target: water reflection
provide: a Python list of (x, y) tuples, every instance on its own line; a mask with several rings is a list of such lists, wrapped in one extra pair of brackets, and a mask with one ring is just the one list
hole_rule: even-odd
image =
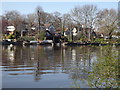
[[(58, 78), (54, 75), (56, 74), (62, 77), (63, 74), (67, 74), (68, 76), (69, 77), (65, 79), (68, 80), (80, 80), (80, 83), (83, 83), (79, 86), (82, 87), (86, 87), (87, 82), (82, 82), (89, 79), (89, 75), (87, 71), (92, 71), (92, 66), (94, 62), (97, 62), (97, 58), (102, 56), (107, 52), (103, 51), (102, 52), (102, 47), (83, 46), (79, 47), (61, 47), (43, 46), (2, 46), (2, 50), (3, 54), (2, 61), (3, 72), (5, 72), (8, 74), (6, 75), (8, 78), (8, 75), (15, 76), (18, 78), (19, 78), (21, 74), (24, 78), (25, 75), (30, 75), (34, 76), (34, 80), (38, 82), (43, 80), (43, 76), (46, 75), (53, 75), (55, 79), (56, 78)], [(114, 49), (117, 51), (118, 51), (116, 47), (112, 48)], [(61, 80), (61, 78), (58, 79)], [(67, 82), (68, 84), (70, 83), (68, 82)], [(55, 83), (56, 85), (58, 84), (56, 83)], [(51, 83), (53, 82), (52, 80)], [(27, 82), (30, 83), (32, 82)], [(71, 86), (70, 84), (69, 87)], [(64, 85), (63, 87), (65, 87)]]

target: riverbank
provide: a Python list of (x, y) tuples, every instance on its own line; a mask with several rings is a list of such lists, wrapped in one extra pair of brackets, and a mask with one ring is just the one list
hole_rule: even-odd
[[(15, 45), (57, 45), (52, 42), (40, 42), (36, 41), (24, 42), (17, 41), (17, 42), (6, 41), (2, 41), (1, 43), (0, 41), (0, 45), (12, 45), (10, 44)], [(59, 43), (60, 45), (67, 46), (75, 46), (88, 45), (100, 46), (109, 45), (120, 45), (120, 43), (96, 43), (88, 42), (84, 43), (76, 42), (62, 42), (64, 43)]]

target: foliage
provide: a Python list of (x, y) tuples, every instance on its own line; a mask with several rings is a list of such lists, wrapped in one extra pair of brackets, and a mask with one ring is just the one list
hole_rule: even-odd
[(38, 33), (35, 37), (35, 38), (40, 40), (44, 40), (45, 36), (45, 31), (41, 31), (39, 35)]
[(119, 37), (116, 41), (116, 42), (120, 43), (120, 39)]
[(118, 83), (120, 83), (119, 80), (118, 75), (119, 77), (118, 69), (119, 71), (118, 58), (118, 52), (115, 50), (111, 49), (111, 47), (105, 46), (105, 48), (104, 46), (102, 50), (103, 54), (98, 58), (100, 59), (97, 59), (97, 62), (93, 63), (93, 69), (90, 73), (89, 71), (89, 75), (88, 82), (91, 87), (102, 88), (118, 88)]
[(85, 42), (87, 42), (88, 41), (86, 37), (84, 36), (83, 35), (80, 39), (80, 41)]
[(24, 36), (19, 38), (18, 37), (18, 41), (30, 41), (35, 40), (35, 38), (31, 36)]
[(98, 43), (106, 43), (106, 41), (102, 38), (96, 38), (91, 42)]
[(113, 9), (103, 9), (105, 10), (100, 10), (97, 15), (97, 24), (96, 24), (98, 27), (99, 32), (103, 33), (105, 35), (109, 36), (109, 39), (111, 39), (111, 37), (114, 31), (117, 29), (118, 25), (117, 24), (118, 22), (117, 17), (118, 19), (117, 15), (117, 11)]
[(16, 39), (18, 39), (21, 35), (19, 31), (20, 30), (15, 30), (14, 33)]
[(9, 39), (15, 39), (15, 35), (11, 34), (6, 37)]
[(120, 42), (120, 38), (116, 39), (109, 39), (111, 40), (107, 39), (109, 40), (105, 40), (102, 38), (95, 38), (95, 39), (91, 41), (94, 43), (100, 43), (105, 44), (110, 43), (108, 44), (119, 43)]
[(72, 42), (72, 39), (71, 39), (69, 40), (68, 41), (68, 42)]

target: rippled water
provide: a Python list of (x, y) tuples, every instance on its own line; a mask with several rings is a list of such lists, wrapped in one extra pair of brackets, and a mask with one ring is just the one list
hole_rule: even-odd
[(95, 62), (98, 56), (101, 52), (101, 48), (103, 47), (84, 46), (74, 47), (61, 47), (43, 46), (2, 46), (2, 67), (1, 65), (3, 73), (2, 74), (2, 78), (3, 88), (65, 88), (78, 87), (75, 82), (77, 81), (79, 86), (79, 87), (84, 88), (90, 87), (89, 86), (86, 80), (84, 80), (88, 78), (88, 74), (85, 71), (85, 70), (90, 71), (92, 67), (92, 63)]

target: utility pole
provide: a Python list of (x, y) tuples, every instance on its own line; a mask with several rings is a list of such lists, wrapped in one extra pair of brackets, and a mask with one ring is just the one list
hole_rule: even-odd
[(39, 33), (40, 35), (40, 11), (39, 10), (37, 11), (38, 17), (38, 24), (39, 28), (38, 26)]
[(64, 36), (64, 32), (65, 24), (65, 19), (62, 24), (62, 33)]

